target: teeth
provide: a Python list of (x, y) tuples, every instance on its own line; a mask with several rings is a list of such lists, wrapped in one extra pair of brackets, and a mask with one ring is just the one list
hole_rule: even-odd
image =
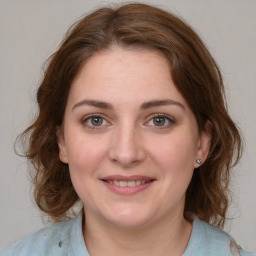
[(134, 187), (136, 184), (136, 182), (134, 181), (128, 181), (127, 184), (129, 187)]
[(141, 183), (142, 182), (138, 180), (137, 182), (136, 180), (136, 185), (140, 185)]
[(117, 186), (124, 187), (133, 187), (138, 186), (142, 184), (148, 183), (149, 181), (142, 180), (130, 181), (120, 181), (116, 180), (112, 181), (112, 180), (110, 181), (106, 181), (110, 184), (113, 184)]
[(119, 186), (124, 187), (126, 187), (128, 185), (127, 182), (128, 181), (119, 181)]

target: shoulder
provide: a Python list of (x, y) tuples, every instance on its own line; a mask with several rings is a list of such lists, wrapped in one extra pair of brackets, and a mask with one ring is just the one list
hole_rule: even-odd
[(67, 251), (70, 247), (70, 235), (73, 224), (75, 220), (71, 220), (66, 222), (57, 223), (51, 226), (44, 228), (29, 236), (13, 244), (6, 247), (0, 251), (0, 256), (20, 256), (35, 255), (39, 256), (44, 255), (54, 256), (67, 255)]
[(220, 229), (196, 218), (194, 222), (195, 227), (192, 233), (196, 239), (200, 241), (201, 245), (200, 245), (205, 254), (203, 255), (210, 255), (241, 256), (256, 256), (256, 254), (244, 251), (235, 241), (234, 238), (227, 233)]

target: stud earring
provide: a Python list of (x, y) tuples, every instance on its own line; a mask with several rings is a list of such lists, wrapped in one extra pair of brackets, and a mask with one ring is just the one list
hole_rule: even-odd
[(197, 160), (196, 158), (196, 163), (201, 164), (202, 163), (202, 159), (198, 158)]

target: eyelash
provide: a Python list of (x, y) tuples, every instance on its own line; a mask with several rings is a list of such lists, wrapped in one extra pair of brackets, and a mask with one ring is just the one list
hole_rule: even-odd
[(107, 122), (108, 123), (108, 121), (106, 121), (106, 119), (100, 114), (93, 114), (91, 115), (86, 117), (82, 120), (82, 124), (86, 126), (87, 128), (92, 129), (98, 129), (103, 125), (96, 126), (90, 125), (89, 126), (87, 122), (91, 120), (92, 122), (92, 118), (97, 117), (95, 118), (99, 118), (103, 120), (103, 122)]
[[(158, 113), (160, 114), (156, 114), (152, 116), (151, 117), (149, 121), (146, 123), (150, 123), (149, 122), (154, 120), (154, 118), (164, 118), (165, 121), (163, 126), (156, 126), (158, 125), (153, 126), (154, 128), (161, 129), (168, 128), (173, 124), (175, 123), (175, 120), (167, 115), (166, 114), (162, 114)], [(167, 120), (168, 124), (166, 126), (165, 124)]]
[[(175, 121), (174, 119), (170, 117), (165, 114), (161, 114), (159, 113), (150, 117), (149, 121), (146, 122), (147, 126), (151, 126), (147, 124), (149, 123), (149, 122), (154, 120), (154, 118), (164, 118), (165, 121), (163, 126), (152, 125), (152, 127), (157, 128), (155, 129), (160, 129), (169, 128), (173, 123), (174, 125)], [(108, 123), (104, 117), (100, 114), (93, 114), (91, 115), (86, 117), (82, 120), (82, 124), (86, 126), (87, 128), (92, 129), (98, 129), (101, 127), (107, 125), (105, 124), (101, 125), (97, 126), (97, 125), (95, 126), (91, 124), (90, 126), (88, 123), (88, 121), (92, 120), (92, 118), (96, 117), (102, 119), (103, 121)], [(168, 124), (166, 125), (165, 126), (167, 120)]]

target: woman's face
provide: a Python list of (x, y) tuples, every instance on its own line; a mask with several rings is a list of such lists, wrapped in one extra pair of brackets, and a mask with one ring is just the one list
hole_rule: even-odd
[(170, 74), (170, 67), (166, 59), (159, 53), (147, 50), (125, 50), (116, 47), (110, 50), (97, 53), (86, 62), (72, 84), (66, 107), (63, 126), (58, 135), (61, 161), (68, 164), (73, 185), (84, 205), (87, 219), (93, 218), (100, 221), (124, 227), (137, 227), (183, 215), (185, 197), (185, 193), (191, 179), (194, 168), (199, 167), (195, 159), (200, 158), (204, 161), (207, 154), (209, 139), (207, 135), (203, 133), (199, 134), (196, 120), (183, 97), (175, 87)]

